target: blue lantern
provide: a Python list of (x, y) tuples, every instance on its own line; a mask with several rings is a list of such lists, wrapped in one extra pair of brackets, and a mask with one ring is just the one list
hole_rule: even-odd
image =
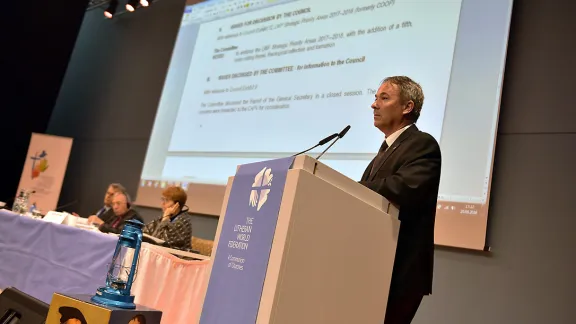
[(142, 228), (144, 224), (136, 220), (127, 220), (119, 238), (112, 261), (109, 268), (106, 280), (106, 286), (98, 288), (95, 295), (90, 299), (94, 302), (103, 305), (128, 309), (135, 309), (134, 296), (130, 294), (131, 287), (133, 282), (137, 267), (138, 258), (142, 241)]

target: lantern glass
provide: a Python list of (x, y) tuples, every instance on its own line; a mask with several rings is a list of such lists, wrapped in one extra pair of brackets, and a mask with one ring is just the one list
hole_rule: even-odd
[(108, 279), (110, 286), (114, 288), (114, 289), (123, 290), (127, 288), (127, 283), (130, 276), (132, 265), (133, 259), (134, 261), (135, 250), (133, 247), (129, 247), (124, 245), (120, 245), (111, 265), (111, 267), (108, 273)]

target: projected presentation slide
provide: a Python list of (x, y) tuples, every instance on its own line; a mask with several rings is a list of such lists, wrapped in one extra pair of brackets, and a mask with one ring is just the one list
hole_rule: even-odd
[[(141, 187), (161, 188), (171, 183), (186, 187), (196, 184), (225, 185), (229, 176), (234, 175), (237, 165), (288, 156), (314, 145), (320, 140), (351, 125), (350, 131), (322, 157), (322, 162), (357, 181), (385, 138), (373, 125), (372, 101), (381, 82), (386, 76), (405, 75), (420, 83), (425, 95), (423, 110), (417, 126), (437, 139), (442, 148), (443, 166), (438, 208), (443, 214), (461, 217), (486, 217), (502, 80), (512, 1), (436, 0), (366, 0), (344, 1), (307, 0), (216, 0), (187, 5), (185, 10), (167, 74), (142, 174)], [(315, 157), (324, 149), (325, 145), (306, 153)]]

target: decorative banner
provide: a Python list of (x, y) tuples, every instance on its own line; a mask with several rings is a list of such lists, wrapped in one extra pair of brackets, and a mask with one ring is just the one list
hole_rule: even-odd
[(30, 205), (35, 204), (38, 209), (44, 213), (56, 209), (68, 162), (73, 140), (70, 138), (60, 137), (51, 135), (32, 133), (30, 144), (16, 196), (21, 189), (35, 192), (30, 195)]
[(291, 166), (294, 158), (287, 158), (248, 164), (240, 166), (233, 181), (226, 212), (212, 269), (200, 320), (200, 324), (254, 324), (256, 321), (272, 244), (285, 185), (287, 173)]

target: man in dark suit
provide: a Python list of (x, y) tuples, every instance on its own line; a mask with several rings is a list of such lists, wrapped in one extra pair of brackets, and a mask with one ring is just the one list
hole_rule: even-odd
[(409, 324), (415, 315), (424, 295), (429, 295), (432, 291), (434, 244), (434, 226), (441, 167), (441, 153), (437, 141), (430, 135), (419, 130), (415, 124), (420, 115), (424, 99), (421, 86), (406, 76), (388, 77), (383, 81), (376, 94), (372, 107), (374, 115), (374, 125), (385, 134), (385, 140), (375, 158), (368, 166), (362, 177), (360, 183), (385, 197), (399, 209), (400, 229), (385, 320), (384, 324)]
[(104, 223), (113, 217), (114, 217), (114, 212), (112, 208), (112, 199), (115, 193), (120, 192), (126, 192), (126, 190), (121, 184), (117, 183), (111, 183), (108, 187), (104, 197), (104, 203), (103, 207), (94, 214), (88, 217), (88, 222), (93, 224), (100, 225)]

